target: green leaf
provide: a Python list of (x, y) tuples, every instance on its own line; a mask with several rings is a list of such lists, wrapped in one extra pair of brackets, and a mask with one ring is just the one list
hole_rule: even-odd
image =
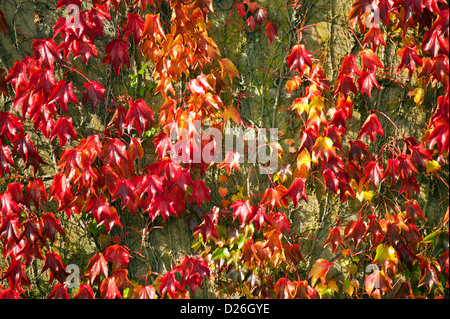
[(425, 237), (421, 242), (422, 243), (432, 243), (435, 245), (436, 245), (439, 239), (440, 234), (443, 232), (442, 227), (440, 228), (434, 232)]
[(216, 248), (212, 255), (212, 258), (215, 259), (222, 259), (227, 260), (230, 255), (228, 248), (224, 247), (220, 247)]

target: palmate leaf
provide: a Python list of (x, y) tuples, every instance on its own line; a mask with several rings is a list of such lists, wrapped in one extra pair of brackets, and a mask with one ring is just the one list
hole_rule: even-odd
[(82, 103), (85, 104), (89, 101), (91, 104), (92, 108), (96, 108), (99, 103), (103, 103), (105, 99), (105, 89), (102, 85), (97, 82), (93, 81), (89, 81), (84, 84), (85, 92), (82, 99)]
[(323, 259), (317, 259), (314, 264), (310, 270), (308, 274), (308, 278), (311, 278), (311, 283), (313, 287), (319, 278), (320, 278), (322, 284), (326, 284), (326, 275), (331, 267), (332, 267), (334, 263), (332, 262), (328, 262), (327, 260)]
[(265, 30), (265, 35), (269, 40), (270, 44), (272, 44), (272, 43), (277, 36), (278, 34), (278, 28), (277, 24), (273, 23), (269, 21), (270, 22), (267, 22)]
[(123, 36), (124, 40), (127, 40), (131, 34), (133, 36), (134, 42), (137, 46), (140, 42), (144, 27), (144, 22), (140, 15), (135, 13), (128, 13), (127, 16), (127, 23), (124, 30)]
[(105, 260), (113, 263), (113, 269), (117, 269), (120, 267), (122, 267), (126, 269), (129, 263), (129, 253), (127, 249), (123, 246), (117, 244), (112, 246), (108, 247), (104, 256)]
[(101, 253), (96, 253), (89, 261), (89, 262), (85, 270), (83, 277), (87, 278), (91, 286), (95, 281), (99, 282), (100, 278), (101, 275), (105, 278), (109, 277), (108, 276), (108, 266), (103, 254)]
[(375, 139), (377, 134), (381, 135), (382, 136), (384, 135), (384, 131), (375, 113), (370, 114), (368, 117), (361, 128), (360, 132), (359, 130), (359, 135), (361, 139), (366, 135), (368, 135), (373, 144), (374, 142), (375, 144)]
[(63, 147), (67, 142), (69, 138), (71, 138), (75, 140), (78, 138), (72, 124), (72, 118), (70, 117), (60, 117), (57, 122), (52, 131), (50, 137), (50, 139), (52, 142), (57, 135), (60, 141), (60, 147)]
[(114, 71), (117, 75), (119, 74), (121, 67), (124, 62), (129, 69), (130, 63), (130, 59), (127, 51), (128, 43), (124, 40), (119, 38), (113, 40), (106, 45), (105, 50), (106, 53), (103, 59), (103, 63), (106, 65), (112, 63)]
[(295, 71), (296, 70), (301, 74), (303, 74), (305, 70), (306, 66), (312, 67), (311, 56), (312, 54), (308, 51), (307, 51), (303, 45), (296, 45), (291, 49), (291, 54), (286, 57), (290, 71), (291, 72)]
[(324, 243), (324, 247), (325, 247), (329, 244), (331, 244), (332, 248), (332, 253), (334, 253), (338, 245), (340, 244), (344, 247), (346, 247), (346, 246), (342, 239), (341, 234), (340, 228), (341, 227), (337, 226), (332, 229), (331, 229), (327, 238)]

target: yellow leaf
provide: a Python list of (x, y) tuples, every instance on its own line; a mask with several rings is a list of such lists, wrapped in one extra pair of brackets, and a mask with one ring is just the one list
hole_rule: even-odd
[(309, 107), (310, 109), (314, 109), (318, 111), (323, 109), (324, 107), (324, 97), (315, 95), (311, 97), (311, 102), (309, 103)]
[(226, 75), (224, 74), (228, 75), (229, 78), (232, 83), (233, 81), (233, 77), (235, 77), (239, 78), (239, 73), (237, 69), (231, 60), (230, 60), (226, 58), (219, 60), (219, 62), (221, 69), (223, 78)]
[(301, 114), (304, 112), (308, 114), (309, 112), (309, 102), (307, 98), (298, 98), (294, 100), (292, 105), (291, 108), (296, 109), (299, 114)]
[(323, 157), (327, 159), (328, 155), (335, 155), (335, 151), (333, 145), (333, 141), (328, 137), (323, 137), (319, 136), (316, 140), (315, 144), (312, 148), (313, 154), (314, 152), (317, 158)]
[(414, 96), (414, 101), (417, 105), (421, 105), (424, 101), (425, 92), (424, 89), (420, 88), (418, 88), (414, 90), (415, 98)]
[(297, 167), (299, 170), (302, 166), (308, 170), (306, 171), (309, 171), (311, 166), (311, 157), (309, 152), (306, 148), (298, 155), (297, 160)]
[(375, 257), (373, 261), (382, 263), (386, 261), (391, 261), (389, 262), (397, 263), (398, 260), (396, 255), (395, 250), (391, 245), (379, 244), (376, 249), (376, 253)]
[(431, 173), (433, 174), (441, 170), (441, 167), (439, 163), (434, 160), (428, 160), (426, 164), (426, 173), (427, 175)]

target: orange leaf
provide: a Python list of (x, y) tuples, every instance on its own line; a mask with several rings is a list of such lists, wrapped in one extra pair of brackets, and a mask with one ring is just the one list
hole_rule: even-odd
[(308, 277), (309, 278), (311, 278), (311, 283), (313, 287), (319, 278), (324, 285), (326, 281), (325, 278), (327, 273), (331, 267), (335, 263), (331, 262), (326, 261), (328, 260), (322, 259), (318, 259), (314, 264), (309, 272)]
[(220, 60), (219, 59), (219, 63), (222, 71), (222, 76), (223, 78), (225, 74), (228, 75), (229, 78), (232, 83), (233, 81), (233, 77), (235, 77), (240, 78), (239, 73), (237, 69), (231, 60), (225, 58)]

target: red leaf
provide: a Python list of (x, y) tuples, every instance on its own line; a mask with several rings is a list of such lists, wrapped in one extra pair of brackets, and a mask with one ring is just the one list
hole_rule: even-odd
[(407, 179), (414, 173), (418, 174), (419, 173), (415, 167), (410, 160), (409, 156), (405, 154), (399, 154), (397, 157), (398, 161), (399, 159), (398, 166), (398, 176), (403, 180)]
[(422, 60), (419, 57), (416, 52), (416, 45), (411, 45), (397, 51), (397, 53), (401, 58), (401, 62), (398, 68), (398, 72), (399, 72), (404, 68), (406, 67), (409, 71), (409, 77), (411, 77), (416, 65), (422, 66), (423, 64)]
[(182, 287), (189, 286), (192, 293), (194, 293), (197, 287), (202, 288), (202, 283), (205, 277), (210, 277), (210, 271), (208, 266), (206, 262), (201, 258), (196, 258), (188, 257), (186, 254), (182, 263), (172, 269), (172, 272), (182, 271), (181, 279), (180, 283)]
[(155, 147), (160, 157), (160, 158), (164, 158), (167, 154), (168, 149), (171, 153), (175, 153), (175, 149), (170, 138), (168, 134), (164, 132), (161, 132), (154, 140)]
[[(7, 288), (3, 290), (0, 289), (0, 299), (21, 299), (20, 295), (19, 293), (15, 291), (10, 288)], [(0, 20), (1, 18), (2, 12), (0, 12)]]
[(120, 141), (119, 139), (115, 138), (104, 143), (101, 154), (101, 156), (107, 165), (113, 165), (118, 168), (125, 172), (125, 168), (133, 169), (128, 153), (126, 152), (126, 148), (125, 144)]
[(420, 190), (419, 186), (417, 182), (417, 179), (415, 175), (411, 175), (407, 180), (402, 180), (402, 183), (399, 191), (400, 193), (404, 192), (406, 193), (406, 197), (409, 198), (409, 197), (412, 193), (414, 191), (418, 194), (420, 194)]
[(326, 284), (326, 275), (329, 270), (333, 265), (335, 263), (331, 262), (326, 261), (328, 260), (322, 259), (317, 259), (314, 264), (310, 270), (308, 274), (308, 278), (312, 278), (310, 283), (314, 286), (318, 278), (319, 279), (320, 278), (322, 284)]
[[(206, 75), (202, 74), (193, 79), (188, 82), (188, 87), (189, 91), (193, 94), (199, 94), (203, 96), (209, 91), (213, 91), (213, 89), (209, 83), (207, 78)], [(221, 61), (222, 69), (224, 69), (223, 65), (225, 65), (224, 61)]]
[(176, 213), (174, 206), (175, 204), (168, 194), (161, 193), (156, 195), (156, 197), (151, 200), (148, 208), (144, 208), (144, 211), (148, 210), (150, 216), (152, 220), (152, 221), (159, 215), (163, 216), (163, 221), (165, 221), (167, 217)]
[(97, 226), (104, 224), (106, 229), (108, 233), (110, 232), (112, 227), (115, 225), (122, 227), (121, 223), (116, 210), (113, 206), (111, 206), (104, 196), (96, 197), (91, 200), (86, 210), (86, 213), (92, 213), (94, 217), (97, 222)]
[(375, 143), (376, 134), (378, 134), (382, 136), (384, 135), (384, 131), (375, 113), (372, 113), (372, 114), (368, 116), (361, 129), (359, 132), (359, 135), (361, 139), (366, 135), (368, 135), (373, 144), (374, 143)]
[(242, 18), (244, 19), (245, 18), (247, 14), (247, 10), (245, 9), (245, 5), (242, 3), (237, 3), (239, 4), (235, 4), (237, 5), (235, 6), (238, 11), (238, 15)]
[(389, 15), (392, 8), (393, 2), (392, 0), (380, 0), (378, 5), (380, 18), (388, 27), (389, 25)]
[(405, 207), (406, 214), (405, 216), (405, 220), (410, 219), (412, 223), (415, 223), (417, 217), (425, 218), (423, 217), (423, 213), (418, 203), (415, 199), (410, 199), (412, 200), (409, 200), (404, 203)]
[(52, 186), (51, 184), (50, 191), (50, 198), (54, 198), (59, 203), (60, 207), (61, 208), (62, 208), (64, 204), (68, 204), (72, 201), (73, 197), (73, 196), (72, 192), (70, 188), (70, 184), (66, 176), (67, 175), (60, 174), (56, 174), (53, 179)]
[(67, 105), (69, 100), (75, 104), (78, 104), (78, 101), (76, 97), (73, 92), (72, 82), (67, 82), (63, 80), (60, 80), (57, 85), (56, 85), (52, 91), (51, 95), (50, 95), (48, 104), (51, 104), (57, 101), (58, 101), (60, 105), (64, 112), (67, 112)]
[(354, 83), (353, 76), (351, 75), (345, 75), (342, 77), (337, 79), (335, 83), (335, 91), (334, 95), (336, 95), (342, 92), (346, 98), (351, 92), (356, 95), (357, 95), (358, 91)]
[(284, 230), (288, 235), (290, 232), (290, 224), (285, 214), (281, 213), (273, 213), (268, 215), (271, 225), (280, 232)]
[(369, 154), (368, 149), (368, 147), (364, 142), (360, 141), (349, 141), (350, 146), (349, 155), (349, 159), (350, 161), (356, 159), (357, 159), (360, 164), (361, 164), (363, 159)]
[(106, 65), (112, 63), (114, 71), (118, 75), (120, 71), (121, 66), (124, 62), (129, 69), (130, 63), (129, 55), (127, 51), (128, 43), (124, 40), (119, 38), (113, 40), (106, 45), (105, 50), (105, 55), (102, 62)]
[(38, 39), (33, 42), (32, 48), (35, 53), (34, 58), (38, 63), (38, 65), (44, 69), (53, 69), (53, 65), (55, 58), (58, 60), (60, 59), (60, 55), (56, 46), (52, 38), (48, 38), (46, 39)]
[(350, 238), (354, 243), (355, 247), (357, 247), (362, 239), (363, 239), (367, 229), (366, 223), (359, 220), (356, 221), (349, 221), (344, 230), (344, 235), (346, 239)]
[(264, 20), (267, 20), (267, 16), (268, 16), (266, 9), (262, 7), (261, 7), (257, 9), (254, 14), (255, 22), (256, 24), (261, 25)]
[(339, 79), (346, 75), (351, 76), (356, 75), (360, 77), (361, 73), (358, 68), (356, 62), (356, 56), (354, 55), (348, 55), (346, 56), (345, 56), (342, 62), (342, 64), (338, 77)]
[(388, 159), (388, 165), (383, 175), (383, 179), (384, 181), (387, 177), (391, 177), (391, 181), (390, 185), (391, 187), (397, 182), (398, 178), (398, 169), (400, 162), (398, 159)]
[(115, 201), (119, 196), (121, 199), (121, 206), (122, 210), (126, 205), (130, 211), (134, 214), (139, 203), (138, 198), (136, 193), (136, 189), (132, 182), (128, 180), (119, 180), (113, 195), (111, 199), (111, 202)]
[(260, 231), (265, 221), (266, 222), (271, 225), (271, 222), (266, 213), (266, 210), (265, 205), (259, 205), (257, 206), (253, 206), (252, 209), (251, 214), (249, 217), (248, 223), (250, 224), (250, 223), (254, 222), (256, 230)]
[(105, 88), (100, 84), (94, 81), (90, 81), (84, 83), (85, 92), (82, 99), (82, 104), (86, 104), (88, 100), (92, 103), (91, 104), (92, 108), (95, 108), (100, 102), (103, 103), (105, 99), (104, 92), (105, 94)]
[(306, 179), (305, 178), (297, 177), (293, 182), (287, 191), (287, 192), (282, 198), (290, 197), (292, 200), (295, 208), (297, 206), (300, 199), (301, 198), (302, 198), (307, 202), (309, 200), (306, 193), (305, 186)]
[(303, 74), (305, 70), (305, 64), (309, 66), (310, 67), (312, 67), (311, 57), (311, 53), (307, 51), (303, 45), (295, 45), (292, 49), (290, 55), (286, 57), (290, 71), (291, 72), (295, 70), (298, 70), (300, 74)]
[(270, 45), (273, 41), (278, 34), (278, 29), (277, 24), (271, 22), (267, 22), (265, 30), (265, 36), (269, 38)]
[(382, 181), (383, 174), (383, 170), (376, 161), (370, 161), (364, 168), (365, 182), (370, 181), (376, 188), (381, 179)]
[(191, 204), (194, 200), (198, 202), (197, 203), (198, 208), (202, 205), (205, 200), (209, 203), (210, 201), (210, 189), (206, 187), (205, 181), (201, 180), (196, 180), (198, 181), (193, 181), (193, 192), (190, 198), (190, 202)]
[(255, 18), (253, 15), (249, 17), (246, 22), (246, 25), (250, 27), (252, 31), (254, 31), (256, 24)]
[(101, 275), (105, 278), (107, 278), (108, 274), (108, 269), (107, 262), (104, 257), (102, 253), (96, 253), (89, 261), (88, 265), (85, 270), (83, 277), (87, 277), (89, 281), (89, 284), (92, 285), (96, 280), (100, 281), (100, 275)]
[(261, 199), (260, 204), (263, 205), (268, 204), (268, 207), (271, 212), (275, 207), (281, 207), (281, 205), (286, 206), (285, 203), (286, 200), (282, 201), (282, 196), (288, 191), (282, 186), (278, 186), (274, 189), (275, 188), (267, 188), (265, 192), (265, 193)]
[(11, 157), (9, 152), (9, 148), (6, 146), (0, 146), (0, 177), (3, 176), (3, 175), (5, 172), (11, 174), (10, 166), (14, 167), (14, 163)]
[(339, 226), (335, 226), (332, 230), (331, 229), (328, 236), (325, 242), (323, 247), (325, 247), (329, 244), (331, 244), (332, 248), (332, 253), (334, 253), (338, 245), (339, 244), (340, 244), (344, 247), (346, 247), (346, 246), (342, 239)]
[(47, 165), (42, 159), (37, 152), (37, 150), (34, 144), (30, 139), (28, 133), (24, 135), (22, 134), (17, 134), (12, 141), (14, 147), (12, 153), (14, 157), (18, 152), (23, 159), (26, 165), (25, 168), (27, 168), (31, 165), (34, 169), (34, 174), (38, 169), (40, 164)]
[(80, 7), (81, 7), (81, 4), (82, 0), (59, 0), (56, 6), (56, 8), (57, 10), (64, 6), (74, 5)]
[(233, 168), (237, 170), (238, 171), (240, 171), (240, 167), (241, 155), (238, 151), (232, 152), (234, 151), (226, 151), (226, 153), (225, 157), (223, 161), (217, 165), (219, 169), (225, 167), (226, 170), (228, 175), (230, 175)]
[(377, 81), (375, 76), (375, 72), (363, 72), (360, 78), (357, 79), (358, 86), (360, 90), (370, 98), (371, 98), (371, 92), (373, 87), (375, 87), (379, 92), (381, 89), (381, 87)]
[(448, 55), (449, 46), (448, 41), (446, 41), (442, 31), (441, 26), (431, 29), (426, 32), (423, 38), (422, 45), (422, 51), (428, 53), (432, 57), (436, 57), (439, 53), (440, 49), (444, 54)]
[(60, 147), (63, 147), (67, 142), (67, 141), (70, 137), (74, 139), (75, 140), (78, 138), (73, 127), (72, 122), (72, 118), (70, 117), (60, 117), (57, 123), (53, 129), (50, 136), (51, 142), (57, 136), (59, 137), (60, 143)]
[(429, 146), (431, 150), (436, 144), (437, 146), (437, 150), (441, 155), (444, 151), (448, 153), (449, 149), (449, 128), (448, 123), (441, 123), (433, 129), (429, 137)]
[(191, 4), (190, 9), (195, 10), (193, 9), (200, 8), (205, 14), (209, 11), (213, 13), (213, 11), (214, 13), (212, 0), (195, 0), (194, 3)]
[(50, 270), (49, 285), (55, 278), (62, 284), (63, 284), (67, 276), (66, 271), (66, 267), (62, 261), (60, 256), (56, 253), (54, 252), (50, 252), (46, 254), (45, 255), (45, 263), (42, 269), (41, 273), (48, 269)]
[(383, 239), (385, 235), (385, 234), (382, 229), (377, 217), (374, 215), (368, 215), (369, 220), (369, 224), (367, 230), (367, 234), (372, 234), (372, 247), (375, 247), (379, 245)]
[(94, 299), (94, 294), (92, 289), (90, 285), (88, 284), (81, 284), (77, 294), (72, 298), (75, 299)]
[(134, 101), (130, 99), (129, 102), (129, 109), (126, 118), (125, 123), (127, 127), (129, 134), (133, 125), (141, 136), (144, 132), (144, 131), (148, 126), (148, 121), (153, 125), (154, 121), (154, 115), (151, 109), (147, 105), (144, 100), (140, 99)]
[(67, 292), (67, 288), (65, 284), (56, 284), (53, 289), (48, 296), (47, 299), (70, 299), (68, 294)]
[(8, 112), (0, 112), (0, 139), (4, 137), (7, 137), (11, 142), (19, 131), (23, 134), (23, 129), (22, 120), (19, 118), (13, 115)]
[(362, 45), (365, 46), (369, 43), (372, 43), (372, 49), (375, 53), (380, 43), (386, 47), (386, 44), (379, 28), (380, 27), (373, 27), (369, 29), (369, 32), (367, 32), (364, 38)]
[(30, 281), (25, 272), (26, 267), (24, 263), (15, 259), (12, 259), (10, 264), (3, 276), (0, 280), (8, 279), (8, 281), (10, 288), (19, 292), (20, 293), (25, 294), (25, 290), (23, 288), (22, 284), (30, 288)]
[(177, 293), (182, 291), (183, 290), (175, 276), (176, 275), (172, 272), (167, 272), (161, 279), (161, 281), (160, 292), (163, 296), (166, 291), (170, 297), (170, 298), (174, 299), (177, 297)]
[(61, 227), (60, 222), (55, 216), (53, 213), (46, 213), (45, 215), (41, 216), (42, 226), (42, 235), (44, 242), (46, 238), (49, 238), (52, 243), (54, 242), (56, 232), (59, 232), (62, 237), (65, 237), (65, 232), (63, 228)]
[(239, 218), (241, 223), (241, 227), (243, 227), (248, 217), (251, 213), (252, 209), (249, 201), (247, 200), (238, 200), (232, 204), (230, 207), (234, 209), (233, 216), (233, 222), (238, 216)]
[(144, 22), (139, 14), (133, 13), (128, 13), (127, 16), (127, 23), (125, 27), (123, 35), (125, 41), (126, 41), (131, 34), (133, 35), (134, 42), (137, 46), (140, 42), (144, 27)]
[(41, 224), (37, 221), (33, 219), (29, 219), (22, 223), (23, 229), (22, 233), (19, 239), (19, 243), (24, 237), (28, 243), (35, 243), (36, 239), (42, 240), (41, 228)]
[(25, 200), (28, 204), (30, 200), (32, 200), (37, 210), (38, 208), (39, 210), (39, 203), (41, 199), (44, 203), (46, 203), (48, 199), (43, 182), (41, 179), (35, 179), (31, 181), (27, 184), (26, 191), (26, 195)]
[(431, 160), (431, 156), (428, 150), (425, 149), (422, 143), (420, 143), (412, 147), (411, 144), (409, 147), (411, 151), (410, 159), (412, 164), (416, 165), (417, 164), (421, 166), (426, 170), (426, 164), (428, 160)]
[(113, 299), (117, 298), (122, 299), (122, 296), (116, 284), (115, 278), (113, 277), (106, 277), (102, 282), (100, 286), (100, 294), (103, 300), (104, 299)]
[(127, 268), (129, 263), (129, 253), (127, 249), (123, 246), (116, 244), (117, 245), (110, 246), (106, 251), (105, 256), (104, 256), (106, 261), (109, 261), (113, 263), (113, 269), (118, 269), (121, 265), (123, 268)]

